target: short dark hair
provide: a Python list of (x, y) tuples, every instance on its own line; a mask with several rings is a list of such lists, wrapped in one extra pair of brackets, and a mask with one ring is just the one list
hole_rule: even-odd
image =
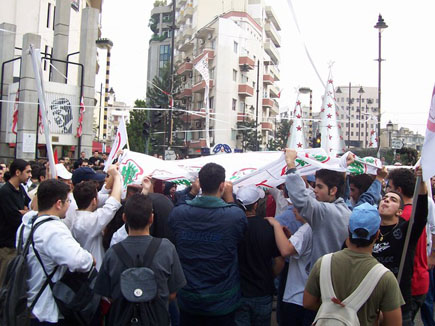
[(393, 193), (399, 196), (400, 200), (400, 209), (403, 209), (404, 207), (404, 202), (402, 194), (396, 191), (392, 190), (388, 191), (384, 194)]
[(70, 187), (63, 182), (56, 179), (49, 179), (40, 183), (37, 190), (38, 211), (44, 211), (49, 209), (59, 200), (65, 201), (67, 198), (70, 191)]
[(9, 170), (11, 174), (11, 176), (15, 176), (17, 170), (18, 170), (22, 172), (24, 171), (26, 167), (30, 165), (29, 162), (26, 161), (22, 159), (15, 159), (11, 164), (9, 168)]
[(201, 188), (204, 193), (214, 193), (218, 190), (221, 183), (225, 181), (225, 170), (222, 166), (215, 163), (208, 163), (203, 166), (199, 172), (199, 180)]
[(349, 184), (352, 184), (359, 190), (360, 194), (361, 194), (367, 191), (371, 184), (372, 184), (373, 180), (368, 174), (361, 174), (359, 175), (350, 175), (349, 178)]
[(92, 200), (98, 196), (96, 183), (93, 181), (82, 181), (74, 186), (73, 193), (74, 198), (76, 202), (78, 209), (86, 209), (90, 204)]
[(321, 169), (316, 171), (315, 177), (319, 179), (328, 186), (328, 194), (330, 190), (330, 189), (334, 187), (337, 187), (336, 199), (342, 196), (343, 195), (344, 185), (344, 174), (341, 172), (334, 171), (325, 169)]
[(129, 228), (136, 230), (144, 229), (148, 225), (153, 209), (152, 201), (149, 197), (142, 194), (135, 194), (130, 197), (127, 200), (124, 207), (124, 213), (126, 217), (127, 224)]
[(402, 192), (404, 196), (409, 197), (413, 197), (415, 184), (416, 181), (414, 173), (410, 169), (402, 168), (397, 168), (399, 169), (394, 169), (388, 173), (388, 180), (392, 180), (395, 188), (396, 188), (400, 187)]
[[(352, 234), (349, 230), (349, 240), (350, 242), (358, 247), (367, 247), (369, 246), (375, 241), (377, 233), (376, 233), (369, 238), (371, 239), (352, 238)], [(355, 232), (358, 236), (365, 237), (368, 235), (368, 231), (364, 229), (360, 228), (356, 229), (355, 228), (354, 234)]]

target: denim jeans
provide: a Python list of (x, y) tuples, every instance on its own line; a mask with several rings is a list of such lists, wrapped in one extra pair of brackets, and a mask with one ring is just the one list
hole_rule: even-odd
[(270, 326), (271, 321), (272, 305), (273, 300), (272, 296), (264, 296), (262, 297), (251, 297), (253, 298), (242, 297), (241, 304), (240, 308), (236, 311), (236, 315), (235, 320), (237, 326)]
[(421, 318), (423, 322), (424, 326), (435, 326), (433, 305), (435, 297), (435, 282), (433, 270), (429, 270), (429, 280), (430, 280), (428, 293), (427, 293), (425, 301), (421, 307)]

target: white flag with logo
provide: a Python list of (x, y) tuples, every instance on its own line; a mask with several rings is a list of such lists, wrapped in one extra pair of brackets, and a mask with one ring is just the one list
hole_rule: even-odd
[(206, 132), (206, 143), (208, 148), (210, 147), (209, 126), (209, 104), (208, 106), (209, 98), (209, 83), (210, 81), (208, 63), (208, 52), (207, 52), (200, 61), (197, 62), (194, 67), (201, 75), (205, 82), (204, 104), (204, 105), (206, 112), (206, 124), (205, 128)]
[(123, 116), (118, 127), (116, 134), (116, 136), (112, 145), (111, 151), (105, 163), (104, 171), (107, 172), (107, 171), (109, 167), (112, 163), (115, 158), (118, 151), (121, 150), (127, 145), (128, 141), (128, 137), (125, 122)]
[(421, 159), (421, 166), (423, 170), (423, 180), (427, 181), (428, 180), (435, 175), (435, 157), (433, 153), (435, 152), (435, 85), (434, 88), (431, 99), (431, 102), (427, 125), (425, 140), (423, 145)]

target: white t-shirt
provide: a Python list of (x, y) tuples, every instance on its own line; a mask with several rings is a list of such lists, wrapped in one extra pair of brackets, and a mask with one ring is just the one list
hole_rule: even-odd
[(303, 296), (305, 285), (307, 281), (310, 269), (312, 245), (312, 230), (309, 224), (306, 223), (300, 227), (296, 233), (289, 238), (297, 253), (296, 255), (290, 256), (289, 262), (289, 266), (286, 285), (283, 297), (284, 302), (296, 304), (302, 306), (303, 304)]

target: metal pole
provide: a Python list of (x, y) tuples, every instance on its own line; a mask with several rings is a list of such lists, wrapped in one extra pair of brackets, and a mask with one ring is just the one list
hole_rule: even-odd
[(100, 96), (99, 100), (100, 104), (99, 110), (98, 127), (98, 142), (100, 142), (101, 123), (101, 118), (102, 102), (102, 91), (103, 85), (104, 84), (100, 83)]
[[(172, 23), (171, 28), (172, 32), (171, 39), (171, 51), (170, 74), (170, 95), (171, 97), (168, 102), (173, 104), (174, 86), (174, 61), (175, 39), (175, 35), (174, 37), (176, 27), (175, 22), (176, 4), (176, 0), (172, 0)], [(172, 142), (172, 108), (173, 107), (169, 108), (169, 118), (168, 139), (168, 147), (171, 146)]]
[(258, 131), (258, 113), (259, 95), (259, 74), (260, 64), (260, 60), (258, 60), (257, 65), (257, 82), (256, 87), (257, 85), (256, 92), (256, 134), (255, 132), (256, 140), (256, 150), (259, 151)]
[(359, 115), (358, 126), (359, 130), (358, 137), (359, 146), (361, 146), (361, 100), (362, 96), (360, 93), (359, 102)]
[(348, 106), (349, 104), (348, 113), (348, 145), (348, 149), (350, 149), (350, 133), (351, 115), (351, 82), (349, 82), (349, 91)]
[(368, 142), (368, 134), (367, 136), (368, 130), (368, 104), (366, 104), (366, 108), (365, 125), (365, 148), (369, 147), (367, 146)]
[(381, 29), (379, 29), (379, 46), (378, 67), (378, 111), (377, 138), (377, 143), (378, 147), (377, 151), (378, 159), (380, 155), (380, 144), (381, 124), (381, 61), (382, 63), (381, 54)]

